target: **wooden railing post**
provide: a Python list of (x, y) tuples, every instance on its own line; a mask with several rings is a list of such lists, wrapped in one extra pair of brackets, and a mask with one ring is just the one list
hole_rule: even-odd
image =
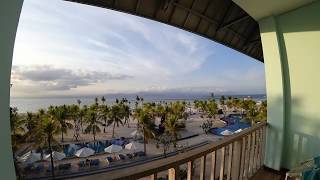
[(221, 150), (221, 160), (220, 169), (219, 180), (223, 180), (224, 178), (224, 174), (225, 160), (225, 147), (222, 147)]
[(264, 161), (265, 150), (266, 136), (266, 126), (264, 126), (261, 128), (262, 132), (262, 141), (261, 150), (260, 163), (260, 167), (263, 165)]
[(233, 152), (232, 165), (231, 178), (232, 180), (237, 179), (235, 180), (239, 179), (240, 172), (242, 161), (242, 146), (243, 140), (241, 139), (242, 140), (235, 141), (233, 145)]
[(256, 132), (256, 146), (254, 156), (254, 160), (255, 158), (253, 165), (254, 165), (253, 167), (255, 173), (258, 169), (259, 157), (260, 138), (260, 134), (258, 129)]
[(150, 180), (157, 180), (157, 173), (154, 174), (150, 176)]
[(193, 161), (189, 161), (187, 165), (188, 166), (187, 175), (187, 180), (192, 180), (193, 178), (194, 171), (193, 168)]
[(231, 176), (232, 164), (234, 163), (232, 162), (233, 156), (233, 143), (232, 143), (228, 145), (228, 160), (227, 164), (228, 162), (227, 167), (227, 180), (230, 180)]
[(206, 155), (205, 155), (201, 157), (200, 164), (200, 180), (205, 180), (205, 176), (206, 166)]
[(213, 151), (211, 154), (211, 173), (210, 180), (215, 180), (215, 176), (216, 166), (216, 151)]
[(180, 174), (179, 176), (180, 171), (179, 166), (175, 166), (177, 167), (171, 168), (168, 170), (168, 176), (169, 180), (179, 180), (179, 178)]
[[(241, 158), (239, 172), (239, 180), (242, 180), (244, 176), (245, 167), (246, 153), (246, 144), (247, 140), (246, 137), (243, 137), (241, 143)], [(235, 179), (237, 179), (236, 177)]]
[(244, 164), (245, 166), (243, 175), (244, 179), (247, 179), (249, 176), (249, 168), (250, 156), (251, 140), (251, 134), (249, 134), (246, 141), (245, 158), (246, 156), (245, 160), (245, 164)]

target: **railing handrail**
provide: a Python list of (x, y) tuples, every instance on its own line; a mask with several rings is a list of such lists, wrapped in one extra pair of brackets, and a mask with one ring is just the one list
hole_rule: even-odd
[[(159, 172), (167, 170), (201, 157), (228, 145), (236, 141), (242, 140), (242, 138), (263, 127), (267, 125), (266, 121), (260, 123), (258, 123), (252, 127), (244, 130), (234, 135), (232, 135), (223, 139), (195, 149), (185, 152), (187, 153), (182, 153), (175, 156), (165, 158), (142, 164), (132, 167), (111, 171), (106, 173), (98, 174), (100, 180), (104, 175), (107, 179), (124, 180), (137, 179), (155, 174)], [(90, 176), (95, 176), (94, 174)], [(94, 179), (94, 177), (91, 178)]]

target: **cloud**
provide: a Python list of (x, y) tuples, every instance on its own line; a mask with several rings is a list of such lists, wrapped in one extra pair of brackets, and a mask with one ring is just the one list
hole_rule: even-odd
[(157, 76), (166, 77), (174, 76), (183, 73), (189, 73), (199, 69), (209, 56), (214, 52), (212, 48), (216, 44), (212, 43), (210, 49), (202, 44), (208, 40), (199, 38), (195, 38), (193, 34), (156, 22), (138, 17), (114, 11), (75, 3), (61, 1), (47, 1), (30, 0), (24, 4), (18, 30), (14, 59), (16, 63), (24, 63), (26, 55), (31, 56), (36, 65), (40, 63), (51, 64), (70, 64), (76, 60), (78, 66), (82, 66), (93, 69), (97, 69), (104, 68), (111, 72), (123, 73), (128, 72), (146, 78)]
[[(166, 91), (166, 89), (173, 89), (189, 91), (205, 91), (209, 89), (219, 91), (240, 89), (245, 86), (260, 90), (265, 87), (260, 83), (264, 78), (263, 74), (257, 81), (256, 72), (246, 73), (245, 69), (249, 70), (247, 61), (254, 61), (246, 58), (225, 47), (207, 39), (165, 24), (111, 10), (66, 1), (52, 0), (29, 0), (24, 3), (19, 23), (14, 50), (12, 80), (14, 84), (12, 91), (13, 96), (35, 96), (39, 94), (46, 96), (53, 92), (57, 95), (62, 94), (87, 94), (117, 92), (146, 91)], [(234, 67), (229, 66), (233, 63)]]
[(12, 71), (12, 83), (26, 82), (29, 84), (36, 84), (41, 87), (45, 90), (52, 90), (56, 91), (67, 90), (81, 86), (87, 86), (99, 83), (102, 83), (111, 80), (125, 80), (133, 77), (128, 75), (122, 74), (111, 74), (107, 72), (103, 72), (82, 70), (76, 70), (61, 68), (54, 67), (47, 65), (42, 66), (13, 66)]

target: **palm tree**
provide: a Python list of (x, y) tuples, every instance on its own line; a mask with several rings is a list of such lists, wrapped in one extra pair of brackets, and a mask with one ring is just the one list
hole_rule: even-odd
[(220, 104), (222, 108), (223, 115), (225, 118), (225, 96), (221, 95), (223, 96), (221, 96), (219, 102), (220, 100)]
[(125, 102), (121, 104), (121, 114), (123, 115), (121, 115), (124, 119), (124, 124), (127, 124), (128, 129), (130, 127), (129, 125), (129, 121), (131, 113), (130, 106), (126, 104), (127, 102), (128, 101), (123, 101)]
[(44, 119), (40, 126), (40, 130), (39, 128), (38, 131), (46, 135), (50, 155), (52, 176), (54, 177), (54, 165), (52, 153), (52, 145), (55, 140), (54, 140), (53, 136), (58, 133), (59, 133), (59, 126), (57, 122), (53, 119), (49, 117)]
[[(39, 109), (37, 113), (39, 117), (43, 117), (46, 113), (46, 111), (45, 110), (41, 108), (42, 109)], [(49, 110), (51, 106), (52, 107), (51, 105), (49, 108)]]
[(96, 141), (96, 134), (100, 132), (101, 132), (99, 125), (103, 125), (102, 124), (98, 119), (97, 107), (96, 105), (92, 105), (88, 110), (86, 114), (85, 119), (88, 124), (84, 132), (87, 133), (92, 133), (93, 135), (94, 141)]
[(209, 100), (206, 107), (206, 111), (209, 117), (211, 117), (215, 118), (216, 113), (217, 115), (217, 109), (218, 111), (217, 105), (215, 101), (216, 100)]
[(101, 107), (100, 105), (99, 112), (99, 119), (103, 120), (104, 122), (103, 126), (104, 126), (103, 132), (106, 133), (106, 129), (107, 123), (109, 112), (109, 107), (106, 105), (102, 105)]
[(119, 124), (124, 125), (122, 121), (123, 115), (121, 112), (121, 108), (119, 104), (116, 104), (112, 106), (110, 110), (109, 115), (108, 126), (112, 124), (113, 124), (112, 138), (114, 138), (114, 134), (115, 126), (119, 127)]
[(258, 108), (259, 113), (257, 117), (258, 120), (261, 121), (266, 121), (267, 119), (267, 101), (265, 100), (266, 101), (262, 101), (259, 107), (259, 110)]
[(102, 96), (101, 100), (103, 104), (103, 106), (106, 100), (104, 96)]
[(95, 98), (95, 104), (98, 105), (98, 102), (99, 100), (96, 96)]
[(26, 123), (26, 127), (28, 131), (29, 132), (30, 132), (35, 128), (36, 124), (34, 114), (31, 112), (27, 112), (25, 119)]
[(179, 133), (180, 129), (181, 129), (178, 122), (178, 116), (174, 115), (170, 115), (167, 120), (166, 120), (164, 124), (165, 126), (166, 131), (170, 133), (174, 138), (173, 144), (175, 148), (177, 143), (177, 142), (179, 135), (180, 137)]
[(74, 126), (74, 137), (77, 142), (80, 135), (80, 120), (79, 116), (80, 112), (80, 107), (78, 105), (72, 104), (74, 105), (67, 106), (67, 117), (73, 120)]
[(77, 102), (79, 106), (79, 108), (82, 102), (79, 98), (77, 101)]
[(66, 121), (67, 117), (67, 109), (65, 105), (61, 106), (57, 106), (52, 109), (49, 110), (48, 113), (51, 117), (52, 118), (57, 121), (60, 125), (61, 133), (61, 142), (64, 142), (64, 133), (67, 133), (67, 130), (72, 128), (73, 127), (72, 124)]
[(139, 125), (140, 132), (141, 130), (143, 134), (144, 146), (144, 150), (145, 154), (147, 153), (146, 148), (146, 144), (147, 144), (149, 139), (151, 139), (155, 137), (155, 126), (154, 122), (153, 122), (150, 114), (141, 109), (139, 109), (136, 111), (136, 115)]
[(18, 110), (15, 106), (14, 108), (10, 107), (10, 116), (11, 134), (13, 147), (14, 151), (16, 149), (18, 145), (17, 140), (18, 142), (18, 134), (24, 133), (25, 129), (23, 128), (24, 124), (25, 121), (19, 117), (18, 112)]
[(80, 125), (82, 133), (84, 133), (83, 124), (85, 115), (87, 114), (88, 109), (87, 105), (84, 105), (80, 110), (79, 115)]
[[(27, 121), (27, 129), (29, 130), (27, 134), (26, 135), (26, 140), (30, 142), (33, 142), (33, 147), (40, 150), (41, 154), (41, 159), (43, 159), (43, 148), (48, 145), (47, 144), (46, 132), (43, 129), (43, 121), (49, 117), (45, 112), (43, 109), (42, 109), (37, 112), (38, 113), (33, 114), (33, 120), (30, 119), (30, 122)], [(48, 107), (51, 112), (54, 108), (51, 106), (52, 107)], [(60, 127), (59, 129), (56, 131), (60, 131)], [(29, 117), (30, 118), (31, 113), (28, 114), (30, 114)]]

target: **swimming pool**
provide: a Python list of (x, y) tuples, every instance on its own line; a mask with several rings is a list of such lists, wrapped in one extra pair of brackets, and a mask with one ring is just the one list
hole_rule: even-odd
[(215, 135), (221, 136), (225, 136), (222, 134), (221, 133), (226, 130), (233, 132), (238, 131), (236, 130), (242, 129), (242, 130), (250, 127), (250, 124), (248, 123), (238, 122), (240, 123), (231, 124), (233, 125), (228, 125), (224, 127), (220, 128), (214, 128), (210, 129), (210, 132)]

